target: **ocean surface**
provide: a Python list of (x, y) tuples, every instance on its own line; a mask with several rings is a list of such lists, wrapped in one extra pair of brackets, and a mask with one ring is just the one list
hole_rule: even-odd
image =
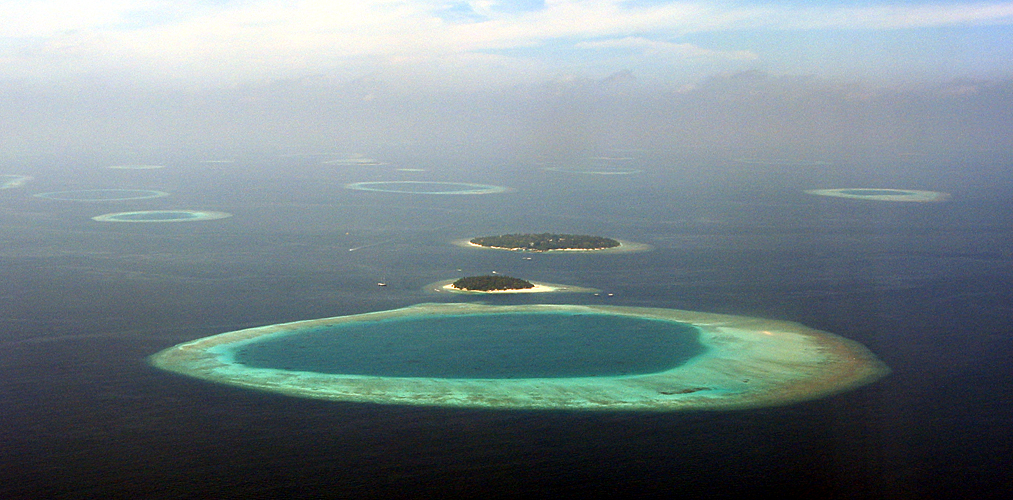
[[(570, 158), (547, 164), (520, 153), (447, 148), (436, 157), (398, 148), (377, 149), (374, 162), (341, 162), (349, 153), (178, 155), (45, 155), (4, 159), (0, 173), (34, 177), (0, 196), (0, 498), (433, 498), (489, 496), (660, 494), (709, 497), (770, 493), (785, 498), (1006, 498), (1013, 492), (1007, 461), (1013, 450), (1013, 386), (1010, 382), (1013, 324), (1013, 160), (997, 152), (903, 153), (880, 151), (815, 156), (796, 152), (627, 152), (621, 166)], [(218, 385), (153, 369), (145, 357), (181, 342), (246, 327), (398, 308), (420, 303), (458, 301), (497, 304), (560, 303), (663, 307), (794, 321), (863, 343), (893, 370), (888, 377), (860, 389), (809, 402), (765, 409), (661, 413), (554, 411), (489, 411), (326, 402)], [(621, 254), (526, 254), (462, 248), (453, 241), (517, 231), (593, 234), (653, 245), (653, 251)], [(494, 272), (531, 280), (601, 289), (601, 294), (528, 294), (480, 297), (432, 293), (427, 283)], [(457, 182), (508, 187), (504, 193), (448, 195), (349, 190), (346, 183), (389, 181)], [(879, 188), (943, 191), (953, 195), (946, 203), (912, 203), (838, 199), (804, 194), (804, 189)], [(232, 213), (228, 219), (169, 223), (98, 222), (97, 215), (142, 210), (200, 210)], [(87, 202), (33, 197), (38, 193), (96, 189), (156, 190), (170, 194), (157, 199)], [(165, 166), (159, 169), (108, 169), (129, 163)]]

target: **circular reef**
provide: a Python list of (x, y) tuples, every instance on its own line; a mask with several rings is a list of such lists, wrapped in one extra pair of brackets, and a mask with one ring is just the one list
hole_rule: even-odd
[(828, 189), (806, 190), (805, 193), (823, 196), (880, 201), (925, 202), (940, 202), (950, 199), (950, 194), (932, 191), (871, 188), (842, 188), (840, 189)]
[(209, 381), (297, 396), (338, 401), (496, 409), (597, 410), (658, 411), (753, 408), (780, 405), (819, 398), (868, 384), (886, 375), (890, 370), (861, 344), (796, 323), (659, 308), (564, 305), (493, 306), (477, 304), (423, 304), (393, 310), (256, 327), (198, 339), (163, 350), (148, 359), (154, 367)]
[(9, 174), (0, 174), (0, 189), (8, 189), (22, 187), (26, 182), (30, 181), (33, 177), (29, 176)]
[(96, 221), (105, 222), (146, 223), (177, 222), (183, 222), (221, 219), (233, 216), (229, 213), (213, 211), (179, 210), (156, 210), (152, 211), (144, 211), (122, 212), (105, 214), (91, 218)]
[(97, 202), (137, 200), (164, 197), (169, 195), (169, 193), (152, 190), (118, 189), (95, 189), (93, 190), (81, 190), (39, 193), (32, 196), (53, 200), (66, 201)]
[(553, 172), (588, 175), (603, 175), (607, 176), (616, 175), (630, 175), (640, 173), (643, 171), (639, 169), (620, 169), (598, 168), (558, 167), (544, 167), (543, 170)]
[(820, 160), (806, 160), (777, 158), (737, 158), (732, 160), (733, 162), (746, 164), (780, 166), (822, 166), (831, 165), (831, 162)]
[(501, 186), (478, 184), (447, 182), (417, 181), (378, 181), (376, 182), (365, 182), (351, 183), (344, 186), (348, 189), (379, 192), (434, 195), (472, 195), (502, 193), (509, 189)]
[(559, 292), (582, 293), (595, 293), (601, 291), (596, 289), (551, 283), (535, 282), (499, 275), (479, 276), (467, 277), (454, 280), (446, 280), (426, 285), (425, 290), (438, 292), (475, 295), (488, 294), (544, 293)]
[(105, 167), (109, 169), (124, 170), (148, 170), (161, 169), (165, 167), (162, 165), (114, 165)]
[(354, 157), (350, 158), (331, 159), (322, 161), (322, 164), (350, 166), (383, 166), (388, 164), (386, 163), (372, 158), (358, 157)]

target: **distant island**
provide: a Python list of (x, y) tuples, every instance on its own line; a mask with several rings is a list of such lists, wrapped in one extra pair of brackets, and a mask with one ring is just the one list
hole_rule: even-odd
[(491, 276), (476, 276), (444, 280), (426, 285), (425, 290), (430, 292), (472, 295), (501, 294), (558, 293), (599, 293), (599, 289), (581, 287), (569, 285), (530, 281), (501, 275), (493, 275)]
[(536, 288), (534, 284), (528, 281), (522, 279), (499, 275), (489, 275), (487, 276), (474, 276), (461, 278), (453, 282), (452, 286), (456, 289), (470, 291), (489, 291), (512, 290), (531, 289)]
[(483, 247), (523, 251), (581, 250), (600, 250), (619, 247), (621, 243), (614, 239), (598, 236), (546, 233), (532, 234), (524, 233), (472, 238), (469, 242), (474, 245)]

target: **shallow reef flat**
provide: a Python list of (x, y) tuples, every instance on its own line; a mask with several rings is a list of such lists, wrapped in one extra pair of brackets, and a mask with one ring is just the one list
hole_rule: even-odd
[(204, 221), (221, 219), (231, 217), (231, 214), (224, 212), (200, 210), (152, 210), (148, 211), (141, 211), (110, 213), (92, 217), (93, 220), (101, 222), (142, 223), (158, 223)]
[[(166, 349), (150, 357), (151, 364), (158, 368), (214, 382), (308, 398), (352, 402), (499, 409), (647, 411), (724, 410), (783, 405), (823, 397), (868, 384), (886, 375), (890, 370), (862, 345), (844, 338), (795, 323), (671, 309), (580, 305), (528, 305), (498, 306), (464, 303), (422, 304), (399, 309), (257, 327), (202, 338)], [(237, 361), (237, 354), (251, 345), (312, 331), (341, 336), (343, 326), (382, 328), (388, 320), (425, 321), (467, 315), (529, 314), (616, 315), (637, 320), (671, 322), (692, 326), (701, 347), (694, 355), (658, 372), (613, 376), (517, 378), (477, 378), (397, 377), (327, 373), (247, 366)]]
[(118, 201), (139, 200), (164, 197), (169, 195), (169, 193), (155, 190), (133, 189), (92, 189), (90, 190), (81, 190), (50, 192), (34, 194), (34, 197), (60, 201), (91, 202), (107, 202)]
[(34, 178), (30, 176), (9, 174), (0, 174), (0, 189), (9, 189), (21, 187)]
[(420, 181), (373, 181), (369, 182), (358, 182), (346, 184), (344, 187), (351, 190), (364, 191), (421, 195), (473, 195), (492, 194), (510, 192), (509, 188), (503, 186), (454, 182)]
[(907, 202), (940, 202), (950, 200), (950, 194), (941, 192), (918, 190), (910, 190), (875, 188), (841, 188), (837, 189), (827, 189), (805, 190), (807, 194), (832, 197), (878, 201)]

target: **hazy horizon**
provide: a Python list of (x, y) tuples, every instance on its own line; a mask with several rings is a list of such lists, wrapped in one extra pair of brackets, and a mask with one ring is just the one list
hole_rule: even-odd
[(563, 156), (610, 148), (742, 148), (832, 151), (854, 148), (892, 148), (902, 152), (1009, 149), (1013, 142), (1005, 128), (1013, 117), (1013, 2), (835, 2), (815, 6), (793, 1), (680, 2), (619, 0), (495, 1), (371, 1), (339, 6), (320, 1), (188, 1), (122, 0), (84, 8), (73, 1), (4, 2), (8, 33), (0, 39), (0, 115), (5, 131), (0, 146), (5, 156), (72, 150), (111, 152), (153, 148), (202, 151), (254, 149), (258, 151), (368, 149), (382, 143), (501, 144)]

